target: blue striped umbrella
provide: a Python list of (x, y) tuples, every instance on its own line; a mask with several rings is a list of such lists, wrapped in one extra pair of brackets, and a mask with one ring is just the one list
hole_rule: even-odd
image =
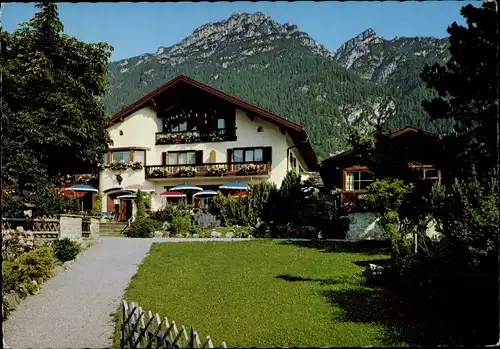
[(167, 190), (172, 191), (177, 191), (188, 190), (201, 191), (204, 189), (202, 188), (188, 183), (184, 183), (175, 186)]
[(223, 189), (240, 190), (246, 190), (248, 189), (248, 185), (249, 184), (236, 181), (232, 181), (234, 182), (229, 182), (219, 186), (219, 189)]
[(85, 184), (76, 184), (71, 186), (63, 189), (66, 191), (71, 191), (90, 192), (97, 192), (99, 191), (95, 188), (89, 185)]
[(216, 193), (218, 192), (211, 190), (204, 190), (199, 192), (198, 192), (193, 195), (193, 197), (212, 197), (218, 194)]

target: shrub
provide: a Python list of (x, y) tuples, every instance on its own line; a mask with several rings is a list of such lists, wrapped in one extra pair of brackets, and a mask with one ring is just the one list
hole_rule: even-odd
[(4, 260), (11, 260), (16, 258), (24, 253), (28, 252), (34, 248), (34, 238), (32, 233), (24, 231), (23, 227), (18, 227), (20, 228), (2, 231), (2, 255)]
[(93, 205), (93, 212), (97, 213), (101, 213), (102, 211), (102, 196), (101, 192), (98, 192), (94, 200)]
[(137, 217), (130, 227), (125, 231), (125, 235), (129, 237), (145, 238), (149, 238), (153, 236), (155, 231), (161, 228), (160, 222), (158, 222), (152, 219), (148, 218)]
[(80, 244), (67, 238), (63, 238), (65, 239), (58, 240), (53, 243), (53, 248), (56, 256), (59, 261), (64, 262), (74, 260), (78, 254), (81, 250)]
[(17, 291), (21, 288), (25, 288), (29, 294), (35, 290), (33, 283), (34, 280), (39, 284), (52, 276), (53, 269), (59, 263), (54, 254), (54, 251), (51, 247), (46, 246), (42, 247), (38, 247), (26, 253), (11, 261), (4, 262), (2, 273), (3, 275), (2, 286), (5, 293), (12, 291)]
[(189, 216), (176, 216), (178, 217), (174, 217), (171, 228), (173, 233), (177, 235), (178, 234), (184, 234), (188, 232), (192, 229), (191, 217)]
[(149, 218), (156, 220), (156, 221), (167, 222), (171, 223), (175, 214), (175, 212), (176, 208), (172, 205), (166, 205), (163, 209), (152, 212), (152, 213)]
[(215, 215), (201, 211), (198, 211), (194, 216), (194, 221), (197, 226), (203, 229), (209, 229), (216, 228), (220, 226), (220, 222)]

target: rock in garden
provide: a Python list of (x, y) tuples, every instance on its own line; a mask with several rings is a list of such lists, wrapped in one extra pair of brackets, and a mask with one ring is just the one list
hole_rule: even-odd
[(221, 237), (221, 233), (214, 231), (212, 231), (211, 236), (213, 238), (219, 238)]
[(226, 233), (225, 236), (227, 238), (232, 238), (234, 237), (234, 233), (230, 231)]
[(193, 238), (198, 238), (201, 236), (198, 234), (193, 234)]

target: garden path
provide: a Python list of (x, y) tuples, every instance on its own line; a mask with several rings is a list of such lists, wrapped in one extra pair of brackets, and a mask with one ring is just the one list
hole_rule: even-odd
[(153, 242), (182, 242), (187, 241), (196, 242), (248, 240), (246, 239), (167, 239), (161, 238), (145, 239), (118, 237), (101, 237), (94, 246), (89, 249), (67, 269), (44, 283), (40, 293), (23, 300), (16, 310), (11, 313), (8, 320), (4, 324), (4, 333), (5, 343), (12, 348), (96, 348), (111, 347), (114, 328), (114, 314), (117, 310), (123, 293), (131, 277), (136, 273), (138, 265), (148, 252)]

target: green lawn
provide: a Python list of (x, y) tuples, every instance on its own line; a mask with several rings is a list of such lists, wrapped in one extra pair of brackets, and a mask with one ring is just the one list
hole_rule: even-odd
[(203, 336), (210, 335), (217, 346), (225, 339), (229, 347), (357, 346), (386, 345), (390, 329), (382, 324), (384, 309), (375, 301), (374, 290), (362, 286), (362, 262), (385, 259), (385, 255), (366, 252), (354, 252), (350, 249), (336, 247), (285, 244), (269, 241), (253, 241), (230, 243), (170, 243), (154, 244), (126, 291), (125, 300), (138, 302), (143, 308), (167, 317), (187, 327), (192, 326)]

